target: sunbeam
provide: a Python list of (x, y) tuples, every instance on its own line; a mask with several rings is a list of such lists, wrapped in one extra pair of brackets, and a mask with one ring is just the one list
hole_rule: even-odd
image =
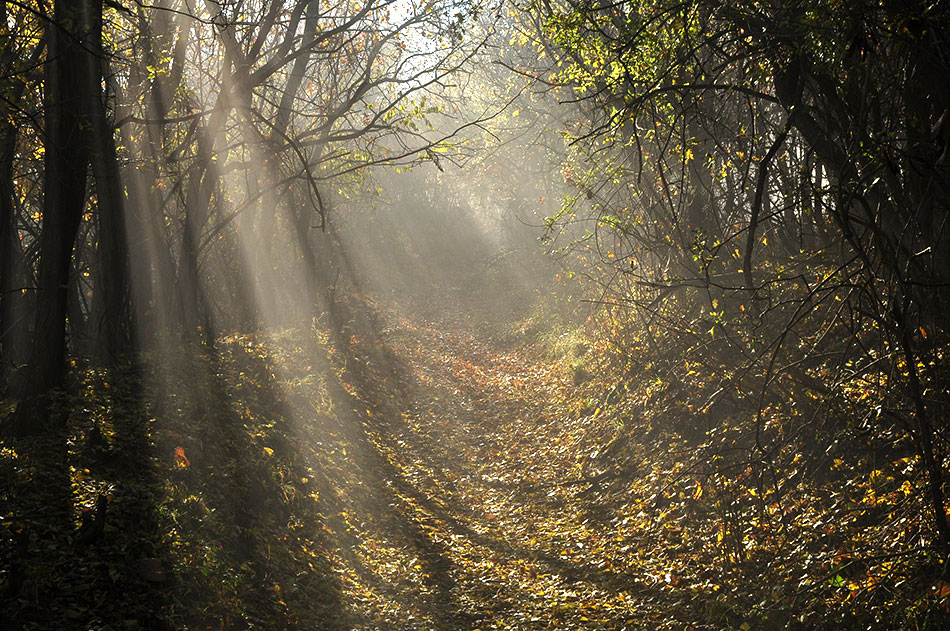
[(950, 4), (938, 2), (791, 2), (531, 0), (6, 0), (0, 13), (0, 629), (167, 630), (173, 629), (394, 631), (950, 629), (948, 286), (949, 282)]

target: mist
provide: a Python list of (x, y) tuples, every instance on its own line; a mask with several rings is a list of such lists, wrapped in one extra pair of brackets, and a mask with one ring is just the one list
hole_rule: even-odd
[(291, 629), (483, 631), (489, 629), (940, 629), (950, 612), (947, 399), (950, 94), (946, 87), (948, 11), (943, 5), (856, 3), (597, 2), (221, 0), (3, 2), (0, 23), (0, 606), (11, 629)]

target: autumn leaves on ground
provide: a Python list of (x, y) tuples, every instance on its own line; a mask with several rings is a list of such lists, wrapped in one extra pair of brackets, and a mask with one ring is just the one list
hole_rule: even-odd
[[(32, 454), (4, 450), (4, 472), (18, 479), (6, 506), (35, 562), (11, 567), (7, 579), (18, 583), (13, 620), (51, 628), (61, 624), (105, 628), (301, 628), (420, 629), (553, 628), (601, 624), (620, 629), (645, 602), (633, 593), (641, 581), (663, 583), (663, 577), (626, 577), (628, 541), (602, 522), (618, 515), (593, 513), (590, 502), (578, 501), (596, 467), (598, 449), (613, 438), (611, 427), (571, 420), (571, 373), (533, 354), (515, 338), (502, 346), (487, 330), (456, 315), (435, 319), (392, 311), (386, 316), (349, 324), (333, 334), (320, 326), (268, 340), (236, 334), (224, 338), (217, 356), (163, 359), (186, 363), (176, 376), (150, 382), (140, 391), (134, 375), (109, 376), (77, 365), (73, 378), (81, 381), (79, 400), (70, 402), (70, 480), (27, 491), (49, 464), (40, 444)], [(88, 538), (98, 496), (108, 498), (101, 531)], [(44, 514), (57, 506), (63, 509), (61, 529)], [(51, 499), (57, 488), (71, 496)]]
[[(622, 398), (598, 377), (597, 358), (608, 350), (584, 334), (576, 319), (541, 307), (508, 320), (494, 304), (460, 306), (447, 291), (401, 305), (342, 300), (331, 318), (313, 320), (313, 327), (264, 337), (233, 333), (222, 336), (213, 355), (151, 354), (142, 368), (112, 375), (78, 363), (73, 370), (66, 454), (53, 448), (49, 438), (3, 450), (4, 516), (15, 531), (3, 578), (13, 628), (154, 629), (763, 629), (816, 628), (803, 622), (849, 615), (857, 600), (894, 595), (878, 576), (909, 571), (884, 553), (876, 566), (852, 554), (877, 536), (870, 524), (825, 520), (841, 497), (805, 484), (792, 493), (780, 515), (770, 499), (762, 519), (742, 525), (740, 502), (729, 503), (735, 515), (721, 512), (728, 493), (688, 467), (690, 446), (673, 432), (668, 400), (655, 384)], [(926, 591), (933, 577), (917, 576), (924, 606), (940, 605), (946, 594)], [(754, 506), (757, 486), (739, 474), (732, 484)], [(906, 500), (898, 487), (885, 497), (878, 478), (881, 507)], [(57, 477), (65, 458), (69, 479)]]

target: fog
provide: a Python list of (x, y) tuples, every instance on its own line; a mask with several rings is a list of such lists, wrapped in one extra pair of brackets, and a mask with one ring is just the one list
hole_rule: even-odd
[(459, 0), (20, 0), (0, 4), (0, 604), (3, 629), (325, 629), (333, 631), (475, 631), (491, 629), (950, 629), (950, 526), (946, 495), (950, 458), (948, 342), (950, 287), (950, 93), (948, 89), (948, 2), (630, 2)]

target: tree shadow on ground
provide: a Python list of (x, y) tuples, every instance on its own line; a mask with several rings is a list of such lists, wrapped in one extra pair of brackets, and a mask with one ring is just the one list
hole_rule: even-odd
[(149, 421), (136, 369), (128, 365), (119, 370), (96, 369), (81, 363), (70, 372), (70, 395), (54, 398), (51, 411), (60, 417), (55, 427), (43, 435), (6, 444), (3, 454), (4, 480), (2, 513), (5, 528), (4, 595), (9, 628), (131, 628), (163, 630), (173, 627), (165, 616), (169, 600), (157, 561), (165, 550), (153, 501), (157, 480), (148, 438)]
[(168, 403), (162, 411), (167, 429), (160, 438), (161, 449), (173, 463), (164, 515), (176, 538), (176, 590), (184, 622), (199, 628), (230, 617), (230, 627), (291, 628), (344, 628), (347, 623), (342, 609), (339, 584), (334, 575), (328, 553), (331, 543), (319, 527), (306, 533), (303, 524), (321, 524), (321, 506), (308, 499), (316, 483), (305, 459), (300, 458), (288, 408), (263, 359), (246, 352), (233, 353), (234, 342), (224, 347), (227, 359), (218, 351), (200, 357), (177, 379), (168, 378), (160, 394)]
[[(316, 537), (334, 560), (332, 572), (351, 574), (346, 578), (348, 602), (343, 603), (352, 624), (363, 623), (385, 628), (411, 628), (413, 624), (435, 624), (440, 628), (469, 628), (456, 597), (452, 563), (443, 546), (419, 521), (410, 502), (399, 491), (397, 467), (379, 445), (379, 436), (367, 427), (366, 403), (356, 398), (348, 381), (355, 373), (339, 371), (327, 358), (328, 348), (312, 339), (297, 351), (298, 356), (278, 367), (268, 353), (250, 347), (241, 349), (238, 363), (249, 377), (232, 399), (269, 412), (275, 420), (260, 438), (259, 448), (274, 452), (269, 457), (294, 463), (284, 475), (285, 486), (265, 493), (305, 498), (312, 508), (295, 516), (302, 537)], [(337, 325), (329, 346), (349, 354), (349, 338), (363, 330), (363, 325), (347, 318), (347, 325)], [(342, 360), (349, 368), (381, 365), (381, 355), (349, 356)], [(282, 392), (278, 381), (309, 384)]]
[[(456, 609), (473, 621), (494, 616), (512, 605), (507, 598), (492, 594), (489, 586), (475, 584), (447, 545), (439, 542), (463, 538), (481, 549), (497, 562), (518, 566), (531, 565), (539, 573), (560, 575), (565, 585), (583, 584), (606, 593), (631, 592), (645, 599), (659, 597), (661, 589), (629, 574), (621, 574), (568, 559), (536, 546), (530, 548), (486, 518), (484, 514), (453, 502), (456, 489), (451, 476), (445, 474), (447, 466), (458, 470), (468, 464), (466, 455), (444, 443), (435, 445), (429, 436), (422, 436), (406, 422), (407, 410), (414, 407), (419, 415), (431, 414), (420, 396), (420, 390), (433, 387), (415, 378), (396, 350), (390, 346), (378, 325), (360, 329), (365, 339), (362, 344), (342, 344), (350, 356), (347, 361), (349, 377), (354, 386), (336, 394), (351, 397), (348, 442), (360, 446), (360, 457), (369, 462), (378, 473), (375, 479), (384, 481), (386, 488), (374, 492), (377, 496), (387, 489), (411, 509), (408, 519), (435, 545), (435, 558), (457, 591), (488, 588), (481, 596), (483, 608), (474, 610), (469, 606)], [(476, 398), (478, 387), (456, 376), (440, 389)], [(360, 349), (376, 349), (378, 365), (372, 370), (364, 370), (364, 364), (356, 361)], [(453, 421), (481, 429), (485, 420), (472, 411)], [(506, 402), (514, 409), (536, 403), (527, 400)], [(454, 594), (443, 602), (449, 607), (463, 605)], [(385, 388), (378, 380), (380, 373), (392, 377), (391, 385)], [(535, 494), (525, 493), (524, 501), (543, 503)], [(409, 468), (406, 461), (415, 458), (421, 466)]]

